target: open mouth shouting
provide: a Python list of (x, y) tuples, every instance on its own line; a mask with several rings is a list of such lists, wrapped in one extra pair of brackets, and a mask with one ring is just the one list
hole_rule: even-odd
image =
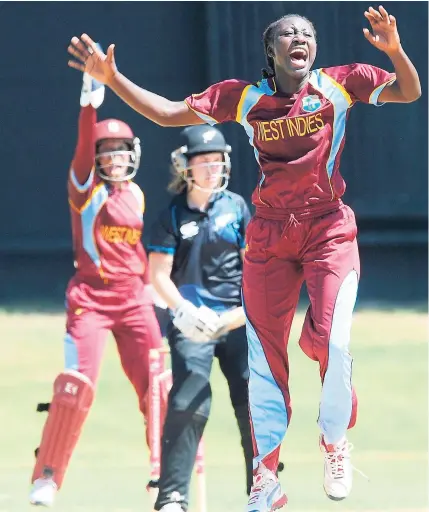
[(290, 51), (289, 56), (291, 64), (294, 69), (301, 69), (306, 67), (308, 60), (308, 53), (306, 49), (302, 47), (295, 47)]

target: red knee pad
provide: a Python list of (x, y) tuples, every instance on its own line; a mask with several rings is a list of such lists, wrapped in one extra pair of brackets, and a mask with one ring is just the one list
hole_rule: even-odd
[(94, 398), (94, 386), (88, 378), (79, 372), (71, 370), (67, 370), (58, 375), (54, 383), (54, 392), (47, 420), (43, 429), (42, 440), (39, 448), (35, 466), (32, 477), (32, 482), (44, 475), (53, 474), (53, 478), (59, 489), (60, 487), (72, 453), (80, 436), (82, 427)]

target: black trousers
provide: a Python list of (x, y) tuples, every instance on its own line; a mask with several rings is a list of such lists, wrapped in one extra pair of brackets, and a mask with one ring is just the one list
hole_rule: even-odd
[(178, 501), (186, 512), (188, 504), (189, 487), (199, 442), (202, 436), (210, 413), (212, 392), (210, 384), (210, 375), (214, 357), (218, 358), (220, 367), (228, 383), (231, 402), (233, 407), (240, 432), (246, 467), (246, 489), (249, 494), (252, 481), (252, 466), (253, 452), (248, 409), (248, 371), (246, 331), (244, 327), (232, 331), (215, 343), (201, 344), (191, 342), (170, 324), (167, 330), (167, 337), (170, 345), (173, 380), (173, 386), (169, 395), (168, 409), (162, 439), (161, 474), (159, 484), (159, 495), (154, 509), (160, 510), (166, 503)]

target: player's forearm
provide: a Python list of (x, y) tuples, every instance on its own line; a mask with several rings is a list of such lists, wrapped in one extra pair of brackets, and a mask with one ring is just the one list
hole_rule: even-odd
[(151, 272), (151, 280), (152, 284), (156, 291), (163, 301), (167, 304), (170, 309), (175, 310), (184, 300), (178, 289), (171, 279), (167, 274), (159, 272)]
[(221, 318), (225, 321), (229, 331), (236, 329), (245, 325), (245, 315), (244, 310), (242, 306), (241, 306), (224, 313)]
[(180, 119), (175, 119), (175, 111), (179, 102), (174, 102), (140, 87), (135, 84), (118, 71), (112, 78), (108, 85), (120, 98), (140, 114), (161, 126), (180, 126)]
[(418, 99), (421, 95), (421, 85), (417, 71), (413, 64), (401, 46), (399, 50), (392, 54), (388, 54), (394, 67), (396, 75), (396, 80), (395, 85), (399, 91), (404, 103), (405, 102), (412, 102)]
[(78, 124), (78, 139), (73, 160), (72, 167), (77, 180), (82, 184), (87, 180), (90, 172), (94, 164), (95, 154), (95, 138), (94, 129), (97, 119), (96, 111), (91, 105), (81, 108)]

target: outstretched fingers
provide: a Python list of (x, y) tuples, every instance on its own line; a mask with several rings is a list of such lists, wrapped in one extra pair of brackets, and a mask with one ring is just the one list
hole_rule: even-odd
[(396, 27), (396, 19), (393, 15), (389, 15), (390, 24), (394, 27)]
[(374, 18), (376, 22), (379, 22), (383, 20), (383, 18), (381, 14), (377, 10), (372, 7), (369, 7), (368, 11), (370, 15)]
[(79, 52), (83, 57), (85, 60), (92, 53), (94, 53), (89, 49), (87, 45), (82, 42), (82, 40), (75, 36), (71, 40), (71, 46), (73, 46), (75, 50)]
[(75, 61), (69, 60), (68, 62), (68, 66), (78, 70), (82, 72), (86, 71), (85, 70), (85, 68), (84, 64), (79, 63)]
[(73, 68), (84, 72), (85, 63), (89, 55), (89, 53), (87, 49), (83, 43), (77, 37), (73, 37), (67, 49), (68, 53), (77, 60), (69, 60), (68, 65)]
[(77, 49), (77, 47), (72, 44), (70, 44), (67, 49), (69, 54), (70, 54), (79, 61), (83, 63), (85, 62), (86, 58), (86, 57), (82, 52)]
[(382, 17), (383, 21), (387, 23), (388, 24), (390, 24), (390, 18), (388, 13), (382, 5), (379, 6), (379, 11)]
[(372, 35), (370, 31), (366, 28), (364, 28), (363, 31), (365, 37), (370, 43), (375, 44), (379, 41), (379, 37), (377, 34), (376, 36)]
[(367, 10), (366, 12), (365, 10), (364, 15), (370, 24), (373, 29), (377, 24), (377, 21), (372, 14), (370, 14)]
[(80, 38), (75, 36), (71, 39), (71, 43), (68, 47), (68, 53), (73, 56), (75, 60), (69, 60), (68, 65), (73, 68), (81, 71), (85, 71), (85, 67), (88, 59), (91, 55), (99, 51), (97, 47), (95, 42), (86, 34), (82, 34)]
[(99, 50), (95, 42), (85, 33), (81, 35), (81, 41), (86, 45), (88, 53), (91, 54), (99, 52)]

